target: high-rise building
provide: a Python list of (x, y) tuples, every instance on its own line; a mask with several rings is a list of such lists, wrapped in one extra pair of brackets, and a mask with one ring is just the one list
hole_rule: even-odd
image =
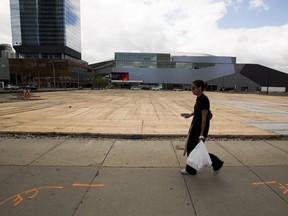
[(10, 0), (11, 23), (12, 29), (13, 47), (16, 51), (18, 58), (31, 59), (75, 59), (80, 60), (81, 56), (80, 8), (80, 0)]
[(16, 50), (17, 59), (9, 59), (9, 67), (10, 75), (9, 82), (19, 86), (34, 85), (40, 88), (77, 88), (91, 85), (91, 78), (92, 70), (85, 61), (81, 60), (80, 5), (80, 0), (10, 0), (10, 6), (13, 48)]

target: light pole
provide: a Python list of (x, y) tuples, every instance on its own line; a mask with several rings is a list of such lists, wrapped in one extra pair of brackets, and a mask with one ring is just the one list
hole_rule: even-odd
[(78, 78), (78, 90), (79, 88), (79, 68), (77, 66)]
[(270, 78), (270, 72), (269, 70), (267, 77), (267, 89), (266, 93), (268, 96), (269, 92)]
[(55, 73), (54, 63), (49, 59), (50, 63), (51, 63), (53, 72), (54, 80), (54, 91), (56, 87)]

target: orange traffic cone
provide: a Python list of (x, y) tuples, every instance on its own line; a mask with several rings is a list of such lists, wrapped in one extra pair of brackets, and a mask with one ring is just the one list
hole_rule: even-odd
[(27, 97), (27, 93), (25, 88), (23, 91), (23, 97), (26, 98)]

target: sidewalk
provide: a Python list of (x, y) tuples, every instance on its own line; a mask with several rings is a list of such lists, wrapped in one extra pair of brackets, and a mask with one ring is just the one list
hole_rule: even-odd
[(175, 149), (177, 145), (184, 145), (184, 139), (129, 140), (121, 139), (10, 139), (0, 138), (0, 208), (1, 216), (12, 216), (17, 215), (28, 216), (56, 216), (87, 216), (91, 215), (120, 216), (174, 215), (221, 216), (245, 216), (249, 215), (258, 216), (286, 216), (288, 211), (288, 148), (287, 141), (273, 141), (269, 140), (249, 141), (236, 141), (208, 140), (206, 144), (208, 149), (226, 162), (219, 175), (215, 177), (211, 168), (206, 168), (199, 172), (197, 176), (184, 176), (180, 174), (180, 169), (185, 166), (186, 157), (182, 156), (184, 151)]

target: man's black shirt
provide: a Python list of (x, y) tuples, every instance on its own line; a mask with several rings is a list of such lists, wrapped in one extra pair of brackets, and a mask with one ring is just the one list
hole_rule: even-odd
[[(209, 114), (210, 107), (210, 103), (209, 100), (207, 96), (203, 94), (201, 94), (198, 98), (197, 96), (196, 102), (194, 106), (194, 115), (193, 120), (192, 122), (194, 126), (197, 126), (201, 128), (202, 116), (202, 110), (207, 110)], [(209, 122), (209, 118), (207, 115), (207, 121), (205, 122)]]

